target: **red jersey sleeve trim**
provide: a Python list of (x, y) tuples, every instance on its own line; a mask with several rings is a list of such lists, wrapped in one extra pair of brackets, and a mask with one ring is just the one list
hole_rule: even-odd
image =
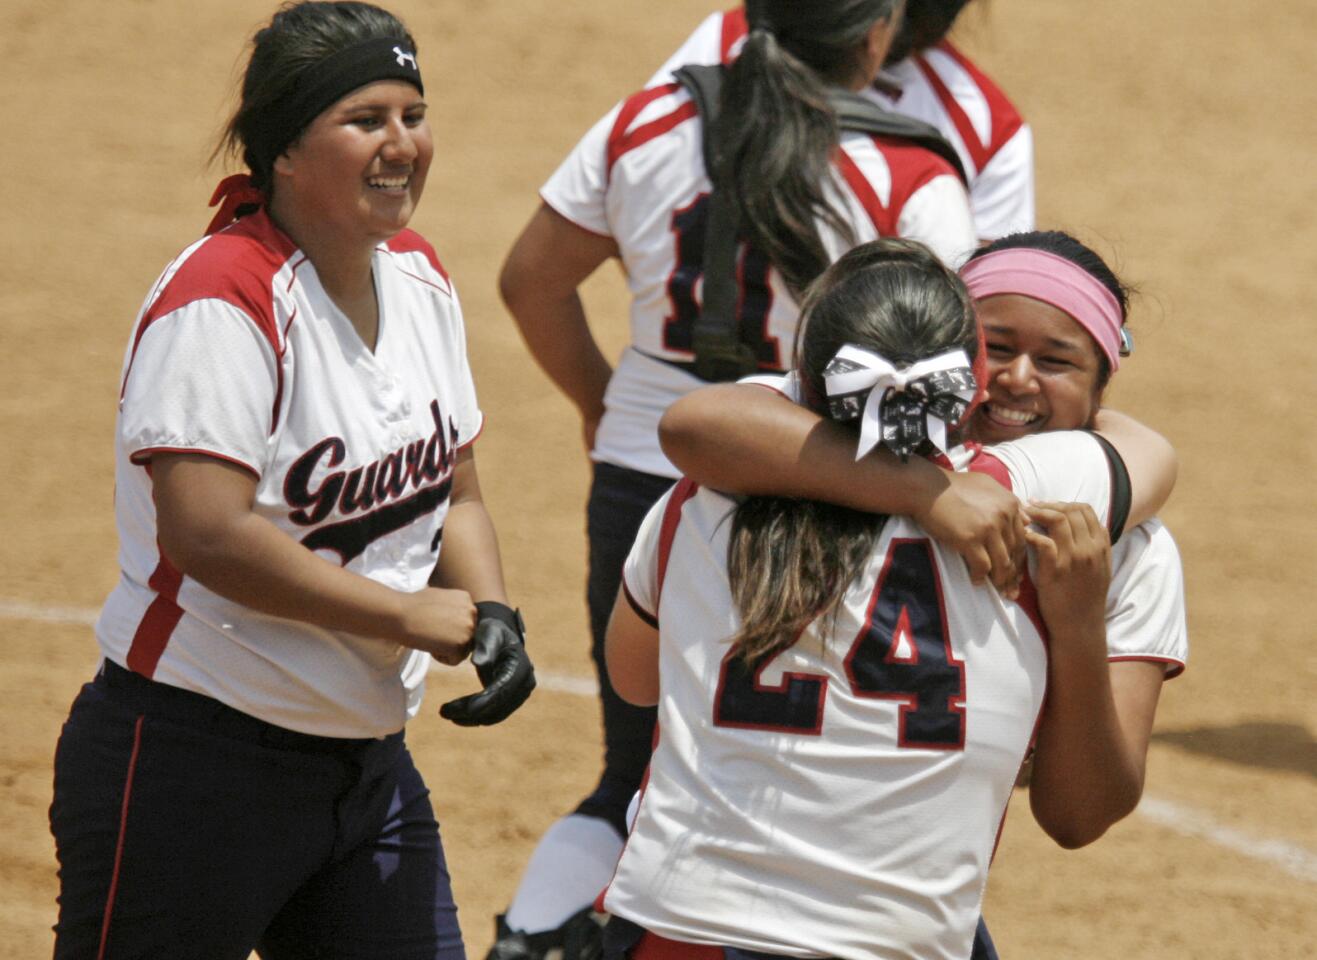
[(630, 98), (623, 106), (608, 137), (607, 150), (607, 171), (609, 175), (617, 161), (628, 152), (669, 131), (684, 121), (697, 115), (698, 109), (695, 103), (689, 100), (669, 113), (632, 130), (631, 125), (645, 108), (651, 103), (678, 90), (679, 84), (669, 83), (644, 90)]
[(934, 91), (956, 128), (974, 167), (972, 175), (981, 171), (996, 154), (1023, 126), (1023, 119), (1015, 107), (996, 84), (949, 42), (944, 41), (934, 46), (937, 50), (953, 59), (972, 79), (988, 103), (990, 114), (990, 126), (988, 142), (982, 141), (968, 115), (926, 57), (916, 55), (914, 62)]
[(746, 9), (742, 6), (725, 12), (722, 18), (720, 42), (720, 61), (725, 64), (730, 63), (732, 59), (732, 49), (748, 35), (748, 23)]
[(1172, 657), (1166, 657), (1151, 655), (1122, 655), (1108, 657), (1108, 663), (1125, 662), (1151, 662), (1163, 664), (1165, 671), (1164, 680), (1170, 680), (1178, 677), (1186, 670), (1186, 664), (1182, 661)]
[(214, 451), (200, 448), (160, 446), (156, 447), (146, 447), (136, 451), (129, 455), (130, 462), (138, 466), (149, 468), (150, 462), (155, 455), (163, 453), (170, 454), (192, 454), (204, 456), (235, 465), (251, 473), (256, 480), (261, 480), (261, 473), (258, 468), (235, 457)]

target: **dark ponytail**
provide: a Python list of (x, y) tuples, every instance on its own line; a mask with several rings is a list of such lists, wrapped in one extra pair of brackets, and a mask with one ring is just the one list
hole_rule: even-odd
[[(909, 240), (883, 239), (855, 247), (824, 272), (805, 297), (797, 352), (798, 367), (807, 405), (827, 417), (823, 371), (839, 349), (848, 344), (868, 349), (903, 367), (953, 349), (963, 349), (972, 363), (978, 352), (977, 326), (969, 295), (960, 279), (923, 245)], [(743, 657), (752, 664), (793, 644), (811, 621), (833, 617), (850, 585), (863, 569), (882, 530), (885, 517), (814, 501), (779, 497), (749, 497), (734, 512), (728, 551), (729, 581), (742, 626), (733, 640)]]
[(944, 39), (962, 10), (970, 0), (907, 0), (901, 25), (885, 60), (885, 65), (892, 65), (912, 55), (920, 53)]
[(834, 113), (827, 102), (827, 86), (846, 84), (862, 66), (863, 44), (874, 23), (891, 16), (897, 0), (817, 0), (808, 4), (793, 0), (762, 0), (746, 3), (750, 31), (741, 54), (729, 69), (721, 94), (716, 169), (708, 172), (717, 189), (730, 189), (735, 195), (745, 240), (768, 256), (797, 296), (826, 268), (829, 258), (817, 225), (820, 219), (850, 244), (855, 237), (843, 215), (829, 204), (824, 188), (830, 177), (830, 160), (840, 137)]

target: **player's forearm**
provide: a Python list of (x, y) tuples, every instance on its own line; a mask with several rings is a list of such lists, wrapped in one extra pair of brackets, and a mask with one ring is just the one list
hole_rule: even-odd
[(156, 506), (158, 538), (163, 553), (176, 569), (215, 593), (258, 612), (331, 629), (345, 630), (369, 638), (406, 643), (410, 623), (409, 596), (352, 572), (313, 553), (275, 525), (251, 511), (257, 482), (250, 472), (228, 461), (198, 454), (159, 454), (152, 458), (153, 495)]
[(584, 419), (598, 419), (604, 411), (604, 395), (612, 370), (590, 330), (579, 295), (574, 291), (557, 299), (529, 296), (508, 301), (508, 306), (533, 358), (558, 389), (569, 399)]
[(495, 601), (507, 604), (507, 599), (496, 532), (482, 498), (473, 452), (468, 448), (460, 453), (454, 472), (450, 505), (444, 526), (439, 560), (429, 582), (431, 586), (468, 591), (473, 601)]
[(855, 460), (856, 434), (763, 388), (746, 385), (721, 385), (702, 388), (677, 400), (660, 421), (660, 441), (665, 454), (689, 478), (714, 489), (750, 495), (782, 495), (821, 500), (864, 511), (893, 514), (920, 515), (948, 487), (948, 479), (938, 467), (918, 457), (905, 464), (883, 450)]
[(483, 503), (479, 501), (453, 505), (445, 522), (440, 557), (430, 581), (431, 586), (467, 591), (475, 602), (492, 601), (508, 604), (495, 528)]
[(590, 330), (577, 287), (607, 259), (618, 254), (613, 239), (589, 232), (542, 203), (515, 242), (498, 277), (500, 293), (537, 363), (587, 420), (597, 420), (603, 411), (603, 393), (612, 372)]
[(1047, 702), (1035, 749), (1029, 802), (1038, 824), (1064, 848), (1079, 848), (1099, 838), (1109, 827), (1135, 809), (1142, 793), (1144, 768), (1141, 756), (1135, 756), (1121, 723), (1110, 680), (1105, 641), (1105, 626), (1101, 624), (1066, 624), (1051, 632)]
[(222, 597), (265, 614), (391, 642), (403, 642), (406, 595), (318, 557), (258, 515), (249, 514), (225, 518), (171, 536), (163, 526), (160, 537), (167, 557), (181, 572)]

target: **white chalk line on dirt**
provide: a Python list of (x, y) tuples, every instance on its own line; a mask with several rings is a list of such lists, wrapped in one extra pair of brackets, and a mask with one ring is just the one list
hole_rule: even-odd
[(1268, 863), (1301, 880), (1317, 883), (1317, 855), (1298, 845), (1278, 840), (1262, 840), (1223, 824), (1204, 814), (1145, 794), (1136, 812), (1145, 818), (1187, 836), (1203, 839), (1215, 845), (1257, 860)]
[[(1200, 839), (1243, 856), (1269, 864), (1301, 880), (1317, 883), (1317, 855), (1302, 846), (1284, 841), (1259, 839), (1219, 822), (1207, 814), (1145, 794), (1136, 812), (1145, 818), (1182, 835)], [(80, 625), (93, 625), (99, 614), (98, 609), (33, 604), (21, 601), (0, 599), (0, 618)], [(537, 671), (538, 689), (592, 698), (598, 694), (598, 685), (593, 678)]]
[[(99, 615), (99, 609), (59, 606), (47, 606), (12, 600), (0, 600), (0, 619), (11, 619), (88, 626), (94, 625)], [(537, 686), (541, 689), (562, 693), (592, 697), (598, 695), (598, 686), (594, 679), (579, 676), (537, 671)]]

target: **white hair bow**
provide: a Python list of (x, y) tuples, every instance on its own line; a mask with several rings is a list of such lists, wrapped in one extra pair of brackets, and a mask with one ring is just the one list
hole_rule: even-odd
[(904, 460), (926, 440), (946, 454), (948, 428), (960, 422), (971, 405), (977, 386), (967, 354), (961, 349), (953, 350), (900, 369), (877, 353), (851, 345), (844, 345), (823, 370), (831, 419), (846, 422), (862, 416), (857, 461), (881, 442)]

